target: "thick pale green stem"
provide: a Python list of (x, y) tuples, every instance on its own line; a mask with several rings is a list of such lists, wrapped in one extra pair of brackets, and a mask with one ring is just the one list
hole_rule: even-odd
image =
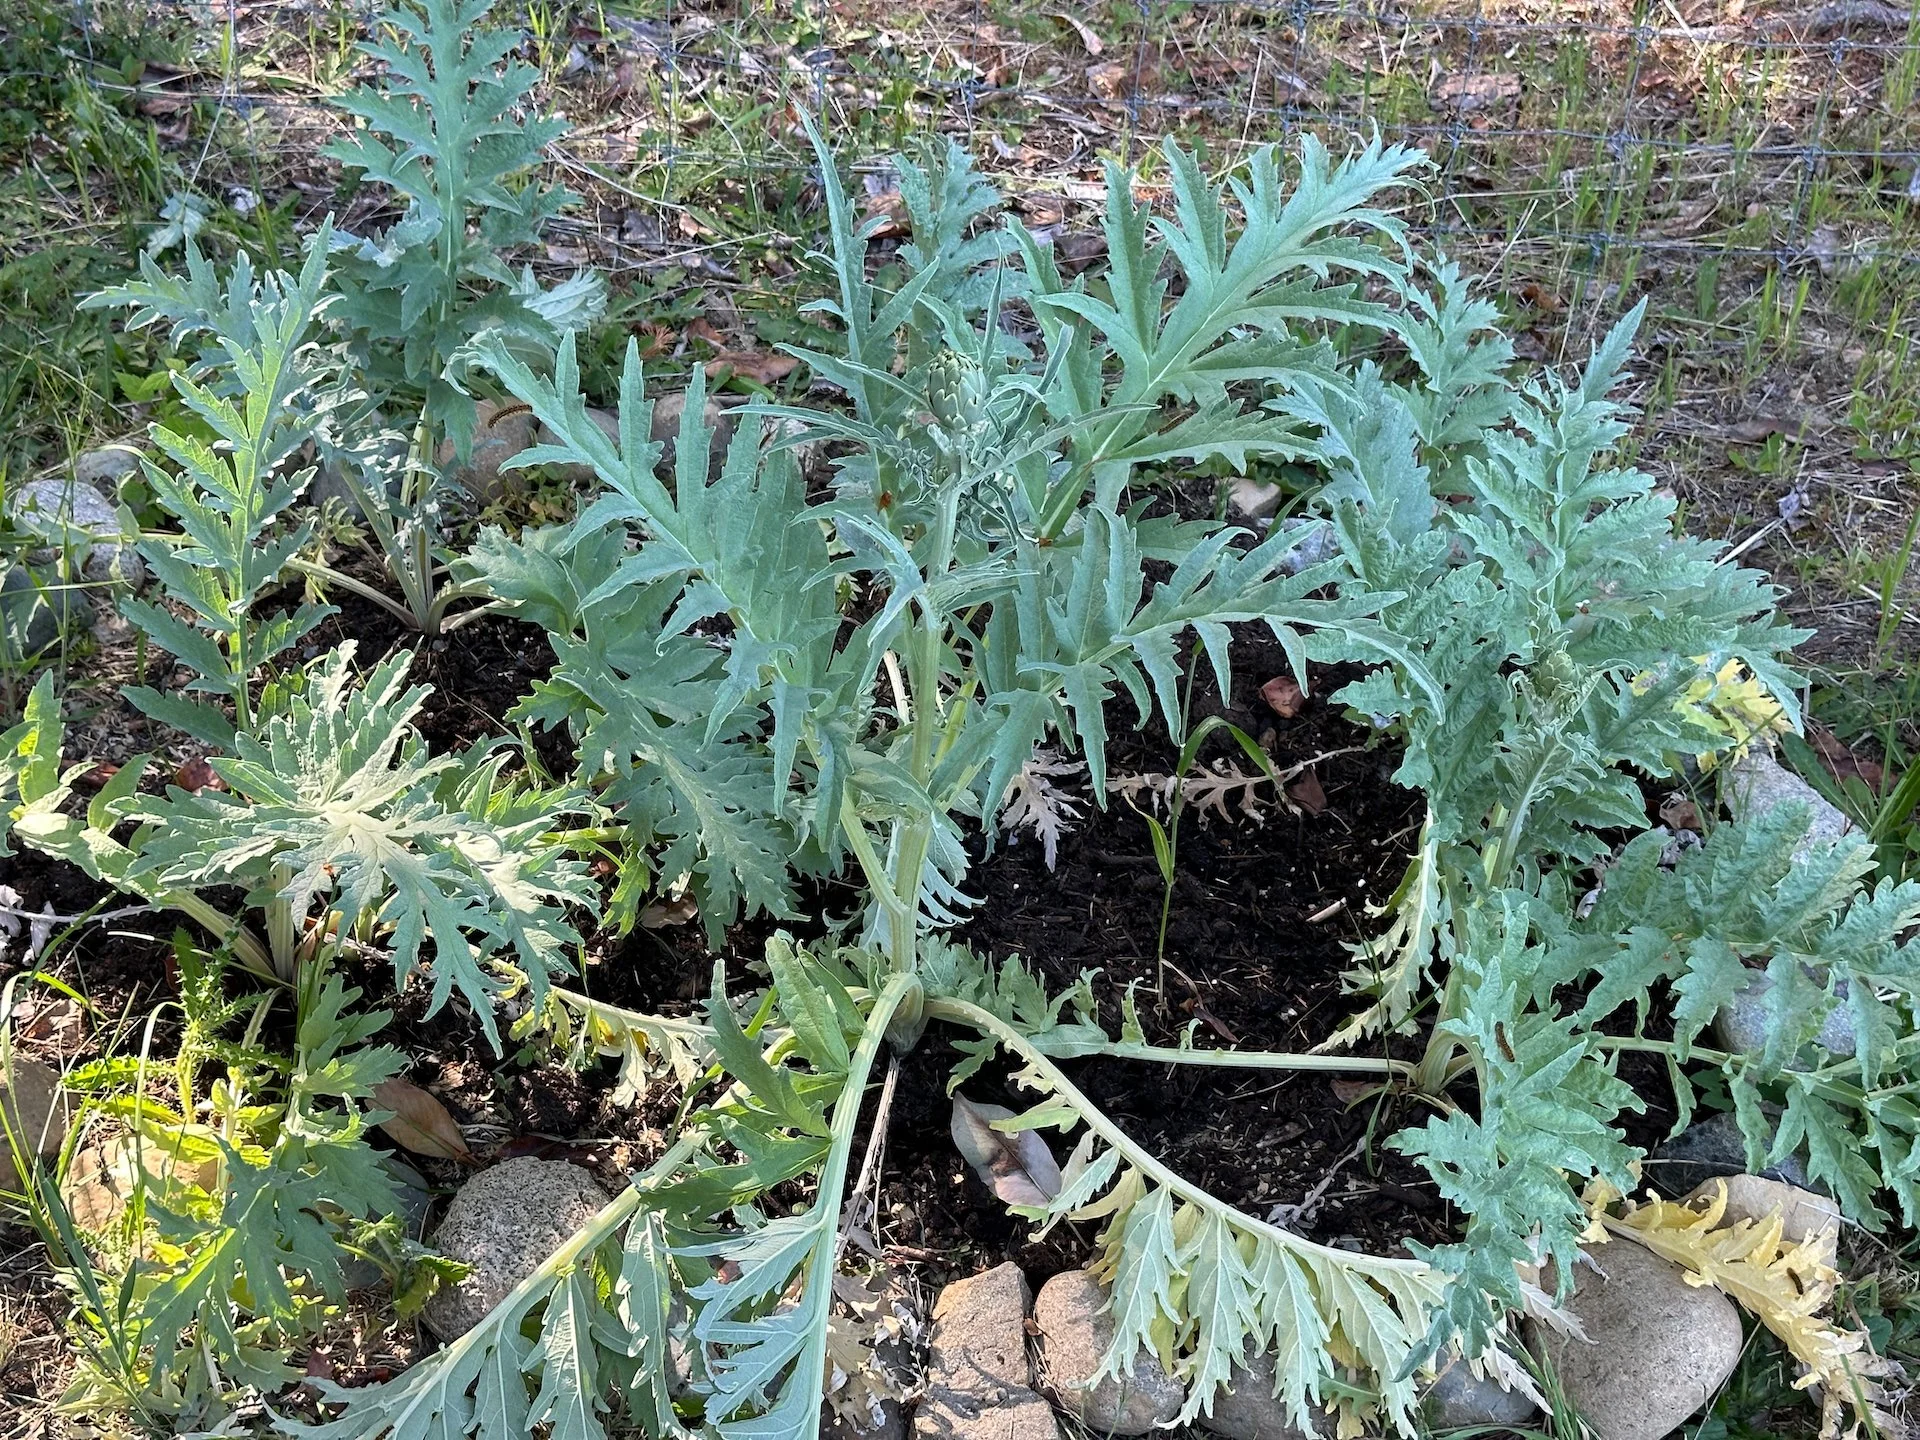
[[(962, 1024), (993, 1037), (1042, 1075), (1049, 1089), (1072, 1106), (1087, 1126), (1138, 1171), (1179, 1198), (1212, 1210), (1229, 1210), (1233, 1225), (1293, 1252), (1310, 1251), (1326, 1253), (1326, 1249), (1232, 1208), (1158, 1161), (1073, 1085), (1054, 1063), (1014, 1026), (980, 1007), (962, 1001), (944, 998), (927, 1000), (927, 1017)], [(1423, 1262), (1334, 1251), (1343, 1266), (1426, 1274), (1432, 1269)], [(1316, 1070), (1327, 1057), (1300, 1056)]]
[[(1187, 1049), (1115, 1042), (1109, 1045), (1076, 1050), (1073, 1058), (1094, 1057), (1164, 1064), (1259, 1070), (1301, 1071), (1333, 1073), (1367, 1073), (1403, 1077), (1415, 1076), (1417, 1068), (1413, 1063), (1388, 1058), (1280, 1052), (1236, 1051), (1199, 1048)], [(959, 1018), (938, 1013), (943, 1001), (928, 1000), (928, 1018)]]
[[(830, 1293), (838, 1251), (834, 1236), (868, 1078), (884, 1037), (892, 1027), (897, 1012), (905, 1005), (919, 1003), (920, 983), (910, 975), (897, 975), (888, 981), (877, 999), (849, 1065), (846, 1083), (834, 1107), (828, 1156), (816, 1190), (814, 1205), (824, 1207), (820, 1218), (826, 1234), (822, 1242), (816, 1244), (808, 1263), (807, 1291), (817, 1295)], [(820, 1376), (826, 1373), (827, 1326), (814, 1329), (806, 1352), (796, 1361), (795, 1377)]]

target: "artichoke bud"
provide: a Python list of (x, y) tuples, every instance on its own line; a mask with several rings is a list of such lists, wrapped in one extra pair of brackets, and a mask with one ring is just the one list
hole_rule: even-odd
[(1578, 668), (1566, 651), (1557, 647), (1546, 652), (1533, 667), (1536, 681), (1542, 694), (1548, 697), (1556, 697), (1577, 688), (1579, 681)]
[(984, 417), (986, 396), (985, 378), (969, 358), (948, 349), (937, 355), (929, 363), (927, 387), (928, 406), (938, 426), (949, 433), (961, 433), (973, 427)]

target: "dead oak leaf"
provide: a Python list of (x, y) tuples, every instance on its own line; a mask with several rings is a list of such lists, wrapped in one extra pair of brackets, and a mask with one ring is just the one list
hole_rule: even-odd
[(730, 377), (736, 377), (763, 385), (770, 385), (792, 373), (800, 364), (796, 357), (776, 352), (756, 351), (724, 351), (705, 363), (705, 371), (710, 380), (721, 382)]
[(1307, 770), (1287, 788), (1288, 797), (1310, 815), (1319, 815), (1327, 809), (1328, 803), (1323, 787), (1312, 770)]
[(1090, 92), (1099, 99), (1114, 101), (1125, 99), (1131, 85), (1133, 69), (1129, 64), (1117, 61), (1108, 61), (1088, 67), (1085, 74)]

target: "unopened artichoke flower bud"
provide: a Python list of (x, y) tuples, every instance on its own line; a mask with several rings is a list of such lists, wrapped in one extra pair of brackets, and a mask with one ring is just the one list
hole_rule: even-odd
[(984, 377), (970, 358), (950, 350), (936, 355), (928, 366), (928, 406), (937, 424), (950, 434), (963, 433), (980, 423), (985, 414), (986, 386)]

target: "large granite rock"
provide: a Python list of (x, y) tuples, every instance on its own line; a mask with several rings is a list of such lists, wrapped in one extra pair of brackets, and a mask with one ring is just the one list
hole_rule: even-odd
[(1600, 1270), (1582, 1265), (1567, 1307), (1585, 1330), (1586, 1342), (1543, 1325), (1529, 1323), (1530, 1341), (1552, 1366), (1566, 1394), (1590, 1427), (1596, 1440), (1662, 1440), (1703, 1406), (1731, 1376), (1744, 1344), (1737, 1307), (1714, 1287), (1689, 1285), (1681, 1269), (1629, 1239), (1618, 1239), (1590, 1251)]
[(421, 1318), (442, 1341), (452, 1341), (473, 1328), (516, 1286), (595, 1216), (610, 1200), (585, 1170), (564, 1162), (522, 1157), (485, 1169), (466, 1182), (453, 1199), (434, 1236), (434, 1243), (444, 1255), (473, 1267), (457, 1285), (442, 1288), (429, 1301)]
[(1084, 1269), (1059, 1273), (1044, 1284), (1034, 1304), (1034, 1318), (1039, 1340), (1042, 1385), (1055, 1401), (1094, 1434), (1137, 1437), (1169, 1423), (1178, 1415), (1187, 1399), (1184, 1384), (1166, 1372), (1156, 1357), (1142, 1349), (1135, 1357), (1127, 1377), (1093, 1379), (1112, 1342), (1114, 1330), (1107, 1291)]

